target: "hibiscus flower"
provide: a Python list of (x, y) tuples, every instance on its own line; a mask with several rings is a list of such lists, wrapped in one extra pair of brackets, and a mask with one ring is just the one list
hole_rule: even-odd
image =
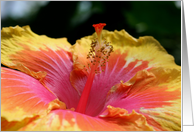
[(73, 46), (68, 42), (66, 38), (53, 39), (43, 35), (38, 35), (32, 32), (29, 26), (19, 27), (19, 26), (3, 28), (1, 32), (1, 62), (9, 68), (1, 67), (1, 130), (40, 130), (56, 130), (63, 130), (104, 131), (108, 130), (112, 131), (116, 130), (137, 131), (150, 131), (154, 130), (159, 131), (166, 130), (168, 131), (181, 130), (181, 67), (175, 64), (174, 59), (153, 37), (147, 36), (135, 39), (124, 30), (111, 32), (103, 29), (106, 24), (102, 23), (93, 25), (96, 31), (93, 35), (81, 38)]

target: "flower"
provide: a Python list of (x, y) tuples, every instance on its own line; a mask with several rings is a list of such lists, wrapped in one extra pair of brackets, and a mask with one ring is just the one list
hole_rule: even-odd
[(19, 27), (20, 26), (3, 28), (1, 32), (1, 62), (9, 68), (1, 67), (1, 129), (4, 130), (83, 130), (112, 130), (142, 131), (147, 130), (169, 130), (167, 131), (181, 130), (181, 67), (174, 63), (174, 58), (166, 52), (159, 42), (152, 37), (147, 36), (136, 39), (131, 36), (124, 30), (111, 32), (103, 29), (106, 24), (102, 23), (93, 25), (96, 31), (93, 35), (82, 38), (76, 41), (75, 45), (71, 46), (68, 42), (66, 38), (53, 39), (43, 35), (40, 36), (32, 32), (29, 26)]

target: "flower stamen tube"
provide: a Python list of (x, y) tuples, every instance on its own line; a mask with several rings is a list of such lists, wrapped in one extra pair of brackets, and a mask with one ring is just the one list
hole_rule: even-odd
[[(89, 59), (91, 63), (92, 64), (88, 64), (88, 69), (84, 69), (89, 72), (89, 75), (83, 91), (77, 107), (76, 110), (76, 112), (83, 113), (85, 113), (87, 104), (87, 101), (89, 97), (90, 92), (93, 82), (95, 75), (96, 74), (101, 73), (100, 68), (100, 67), (104, 67), (106, 63), (107, 62), (111, 52), (113, 52), (113, 46), (106, 42), (106, 40), (102, 41), (102, 31), (103, 27), (107, 24), (103, 23), (98, 23), (100, 24), (94, 24), (93, 27), (94, 27), (97, 34), (97, 39), (94, 40), (91, 44), (91, 48), (87, 56), (87, 59)], [(83, 67), (86, 68), (86, 66)], [(103, 69), (102, 71), (104, 71)]]

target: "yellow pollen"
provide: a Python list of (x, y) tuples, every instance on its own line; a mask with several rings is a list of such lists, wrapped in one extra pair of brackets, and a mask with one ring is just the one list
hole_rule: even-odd
[[(95, 64), (95, 73), (101, 73), (101, 71), (105, 71), (103, 70), (100, 71), (99, 68), (100, 67), (105, 66), (108, 61), (109, 61), (108, 59), (110, 55), (111, 52), (112, 54), (113, 50), (113, 46), (109, 44), (111, 43), (106, 41), (106, 40), (99, 42), (98, 39), (96, 39), (92, 41), (91, 46), (91, 47), (87, 56), (87, 59), (91, 60), (90, 61), (90, 63), (88, 63), (88, 67), (90, 68), (87, 68), (90, 72), (91, 70), (90, 64), (93, 64), (93, 67)], [(99, 70), (96, 70), (97, 69)]]

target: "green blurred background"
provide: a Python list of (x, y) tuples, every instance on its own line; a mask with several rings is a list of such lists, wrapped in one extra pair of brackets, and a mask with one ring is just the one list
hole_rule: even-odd
[(41, 1), (1, 1), (1, 30), (3, 26), (4, 27), (13, 26), (20, 25), (18, 26), (30, 25), (32, 31), (40, 35), (44, 34), (50, 37), (54, 38), (67, 37), (69, 42), (72, 44), (74, 44), (76, 40), (81, 38), (85, 36), (91, 35), (94, 31), (93, 24), (100, 23), (105, 23), (108, 25), (104, 28), (111, 31), (124, 29), (135, 38), (139, 38), (141, 36), (152, 36), (160, 42), (162, 46), (166, 49), (168, 53), (174, 56), (176, 64), (181, 65), (181, 2), (169, 1), (118, 1), (70, 1), (56, 1), (49, 2)]

